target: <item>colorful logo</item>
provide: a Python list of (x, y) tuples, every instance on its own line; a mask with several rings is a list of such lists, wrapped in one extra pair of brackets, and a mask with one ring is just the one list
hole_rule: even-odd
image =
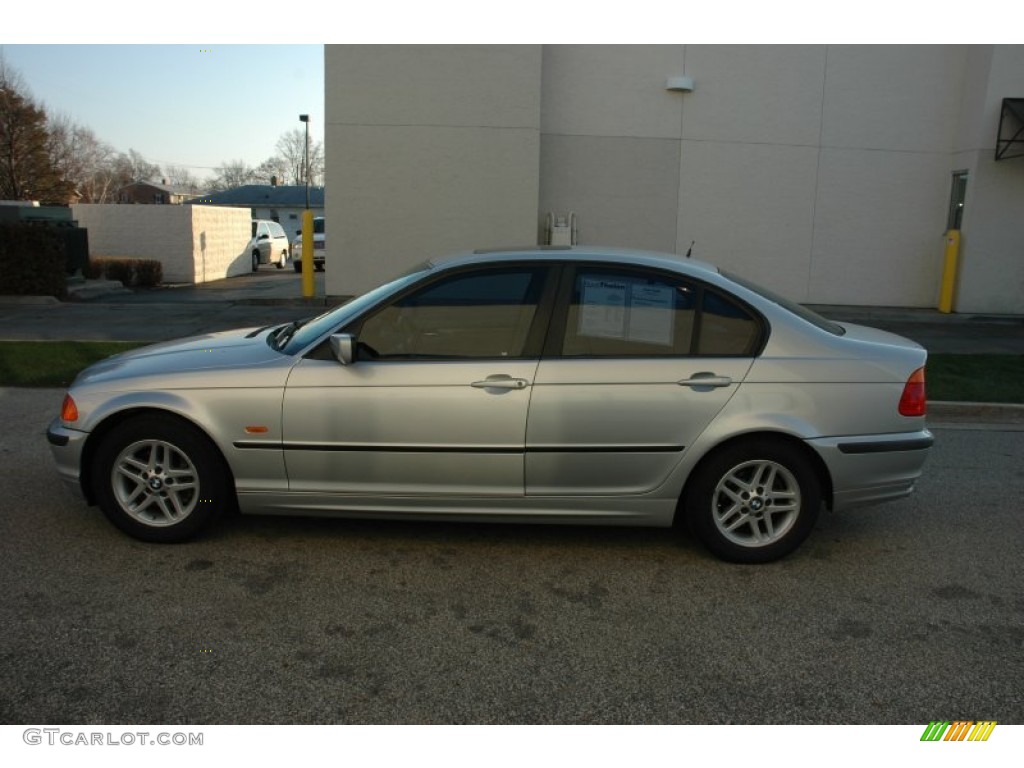
[(931, 721), (921, 737), (920, 741), (987, 741), (998, 722), (994, 721)]

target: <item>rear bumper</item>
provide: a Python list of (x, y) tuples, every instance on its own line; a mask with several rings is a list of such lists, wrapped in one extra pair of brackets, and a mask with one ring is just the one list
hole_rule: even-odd
[(837, 510), (888, 501), (906, 496), (913, 492), (934, 441), (931, 431), (924, 429), (917, 432), (877, 435), (821, 438), (808, 441), (821, 457), (831, 476), (833, 490), (832, 507)]

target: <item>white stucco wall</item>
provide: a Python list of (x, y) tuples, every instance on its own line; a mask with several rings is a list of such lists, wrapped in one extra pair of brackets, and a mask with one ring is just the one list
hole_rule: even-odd
[[(544, 51), (543, 154), (540, 209), (576, 211), (582, 243), (650, 247), (682, 253), (695, 241), (694, 254), (746, 275), (797, 300), (815, 303), (924, 306), (933, 305), (939, 281), (949, 184), (950, 152), (959, 114), (966, 49), (958, 46), (547, 46)], [(695, 79), (693, 93), (666, 92), (666, 78), (685, 73)]]
[[(538, 242), (548, 212), (576, 212), (581, 244), (639, 247), (682, 253), (695, 241), (694, 253), (806, 303), (935, 307), (940, 284), (952, 172), (969, 169), (957, 311), (1024, 312), (1024, 160), (992, 161), (1001, 99), (1024, 96), (1024, 46), (895, 45), (891, 46), (678, 45), (596, 46), (531, 46), (330, 46), (326, 48), (327, 176), (338, 181), (327, 191), (327, 217), (343, 220), (339, 254), (332, 241), (331, 256), (346, 266), (327, 275), (330, 293), (352, 293), (425, 257), (456, 249), (524, 242), (522, 220), (533, 207), (532, 242)], [(666, 91), (666, 78), (685, 74), (696, 81), (692, 93)], [(533, 139), (535, 103), (540, 141)]]
[(333, 295), (359, 293), (425, 259), (460, 250), (514, 244), (530, 244), (536, 241), (539, 142), (541, 46), (465, 46), (329, 46), (325, 47), (327, 177), (334, 180), (326, 190), (325, 216), (330, 234), (327, 247), (326, 291)]
[(963, 115), (959, 128), (953, 167), (969, 172), (963, 219), (958, 290), (954, 299), (954, 310), (960, 312), (1003, 314), (1024, 314), (1024, 158), (995, 161), (994, 156), (1002, 98), (1024, 98), (1024, 46), (971, 46), (967, 71)]
[(90, 256), (153, 259), (162, 262), (164, 283), (199, 283), (245, 273), (251, 270), (251, 259), (246, 249), (251, 237), (251, 216), (248, 209), (207, 206), (173, 205), (120, 205), (81, 204), (73, 206), (73, 217), (88, 230)]

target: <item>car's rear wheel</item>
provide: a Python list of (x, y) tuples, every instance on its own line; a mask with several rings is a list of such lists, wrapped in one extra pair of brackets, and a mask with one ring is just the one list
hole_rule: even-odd
[(254, 250), (252, 253), (252, 271), (254, 272), (258, 271), (260, 264), (260, 255), (258, 250)]
[(301, 259), (296, 259), (293, 263), (294, 271), (299, 274), (302, 270), (302, 264)]
[(131, 419), (119, 425), (102, 438), (96, 452), (92, 478), (97, 500), (106, 517), (122, 531), (140, 540), (156, 542), (175, 542), (188, 539), (213, 522), (234, 500), (230, 475), (218, 450), (200, 430), (176, 417), (168, 415), (146, 415)]
[(286, 250), (283, 250), (279, 259), (276, 265), (277, 269), (283, 269), (287, 262), (288, 258), (288, 254)]
[(822, 502), (821, 485), (812, 465), (799, 448), (785, 442), (766, 439), (757, 439), (731, 445), (710, 456), (697, 470), (688, 488), (684, 503), (685, 513), (692, 531), (712, 553), (730, 562), (761, 563), (778, 559), (794, 551), (809, 535), (817, 519)]

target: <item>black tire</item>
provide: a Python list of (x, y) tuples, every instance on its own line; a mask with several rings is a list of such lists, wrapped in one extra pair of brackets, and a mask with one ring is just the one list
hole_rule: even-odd
[(254, 272), (258, 271), (260, 264), (260, 255), (258, 250), (252, 252), (252, 271)]
[(301, 273), (302, 269), (302, 264), (300, 260), (295, 260), (293, 263), (294, 271), (297, 273)]
[(282, 251), (280, 258), (276, 264), (276, 269), (283, 269), (288, 260), (288, 256), (287, 251)]
[(192, 425), (174, 416), (156, 414), (136, 417), (124, 422), (105, 435), (96, 450), (91, 479), (98, 504), (108, 519), (123, 532), (137, 539), (150, 542), (179, 542), (190, 538), (215, 521), (225, 509), (235, 505), (233, 484), (222, 456), (205, 434)]
[(713, 554), (727, 561), (741, 563), (764, 563), (779, 559), (791, 553), (806, 539), (815, 525), (822, 502), (821, 483), (809, 460), (798, 447), (782, 441), (760, 438), (730, 445), (711, 455), (699, 466), (687, 488), (683, 502), (684, 512), (691, 531)]

